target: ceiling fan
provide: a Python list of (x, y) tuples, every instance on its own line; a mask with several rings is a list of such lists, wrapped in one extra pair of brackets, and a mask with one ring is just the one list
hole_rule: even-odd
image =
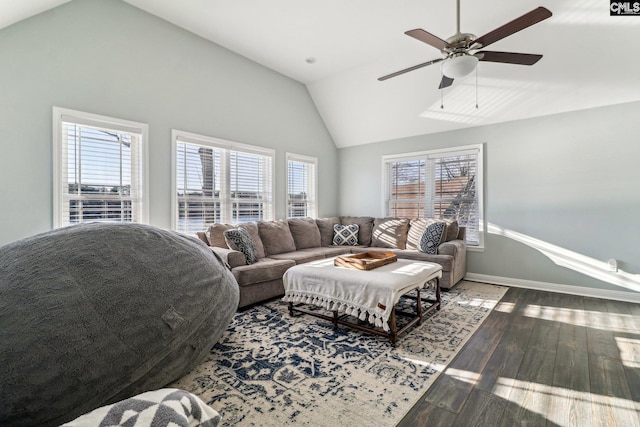
[(415, 29), (404, 32), (405, 34), (436, 48), (443, 53), (444, 57), (428, 61), (378, 78), (380, 82), (426, 66), (441, 62), (442, 79), (439, 86), (439, 90), (452, 85), (455, 78), (460, 78), (472, 72), (476, 67), (478, 61), (483, 61), (524, 65), (533, 65), (541, 59), (543, 55), (479, 50), (502, 39), (552, 16), (551, 12), (543, 7), (539, 7), (478, 38), (473, 34), (460, 32), (460, 0), (456, 0), (457, 6), (456, 10), (457, 20), (456, 34), (444, 40), (421, 29)]

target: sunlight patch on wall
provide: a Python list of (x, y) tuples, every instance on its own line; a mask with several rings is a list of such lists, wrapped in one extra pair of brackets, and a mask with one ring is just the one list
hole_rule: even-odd
[(475, 78), (473, 74), (455, 82), (452, 87), (439, 91), (443, 96), (443, 100), (439, 99), (418, 116), (424, 118), (471, 124), (485, 123), (487, 119), (493, 117), (513, 105), (522, 105), (534, 99), (541, 89), (548, 90), (548, 86), (540, 89), (539, 84), (520, 80), (512, 80), (482, 77), (482, 63), (479, 67), (478, 87), (476, 87)]
[(510, 230), (506, 229), (495, 224), (488, 223), (488, 232), (514, 240), (524, 244), (538, 251), (547, 257), (557, 265), (567, 268), (590, 277), (618, 286), (638, 292), (640, 292), (640, 275), (627, 273), (619, 269), (615, 272), (609, 270), (608, 262), (595, 259), (584, 255), (523, 234)]

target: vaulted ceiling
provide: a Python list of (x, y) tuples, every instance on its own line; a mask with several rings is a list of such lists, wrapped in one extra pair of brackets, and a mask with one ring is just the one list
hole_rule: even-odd
[[(337, 146), (343, 147), (545, 115), (640, 100), (640, 16), (609, 16), (609, 2), (601, 0), (485, 0), (481, 1), (461, 0), (460, 31), (480, 36), (540, 6), (544, 6), (553, 13), (552, 17), (492, 44), (491, 50), (543, 54), (543, 58), (533, 66), (480, 62), (476, 72), (457, 80), (450, 88), (439, 90), (440, 68), (438, 63), (382, 82), (377, 77), (443, 56), (438, 50), (403, 33), (419, 27), (445, 40), (456, 32), (456, 0), (450, 0), (268, 0), (125, 0), (126, 2), (212, 41), (306, 85)], [(0, 28), (68, 1), (62, 0), (1, 0)]]

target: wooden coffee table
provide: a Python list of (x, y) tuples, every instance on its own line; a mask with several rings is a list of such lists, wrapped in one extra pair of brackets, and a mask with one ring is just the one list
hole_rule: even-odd
[[(419, 324), (424, 316), (434, 310), (441, 310), (441, 301), (439, 279), (442, 275), (442, 267), (438, 264), (404, 259), (367, 271), (338, 266), (334, 266), (334, 258), (294, 266), (285, 272), (283, 278), (285, 293), (283, 300), (289, 303), (289, 312), (293, 316), (295, 312), (307, 314), (333, 322), (334, 328), (342, 325), (389, 338), (393, 347), (399, 337), (414, 325)], [(400, 298), (411, 298), (416, 300), (416, 313), (411, 313), (395, 309)], [(428, 282), (435, 282), (435, 299), (421, 296), (421, 290)], [(310, 305), (320, 307), (332, 312), (332, 316), (303, 308)], [(396, 315), (408, 316), (409, 320), (398, 331)], [(415, 289), (416, 295), (406, 295)], [(370, 322), (371, 326), (358, 320)]]

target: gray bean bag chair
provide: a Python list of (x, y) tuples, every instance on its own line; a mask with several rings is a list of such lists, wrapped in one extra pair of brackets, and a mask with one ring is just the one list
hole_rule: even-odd
[(145, 225), (90, 223), (55, 230), (0, 247), (0, 425), (59, 425), (103, 405), (122, 400), (145, 391), (160, 388), (183, 376), (201, 361), (225, 330), (237, 308), (239, 297), (238, 285), (232, 275), (210, 249), (196, 239)]

